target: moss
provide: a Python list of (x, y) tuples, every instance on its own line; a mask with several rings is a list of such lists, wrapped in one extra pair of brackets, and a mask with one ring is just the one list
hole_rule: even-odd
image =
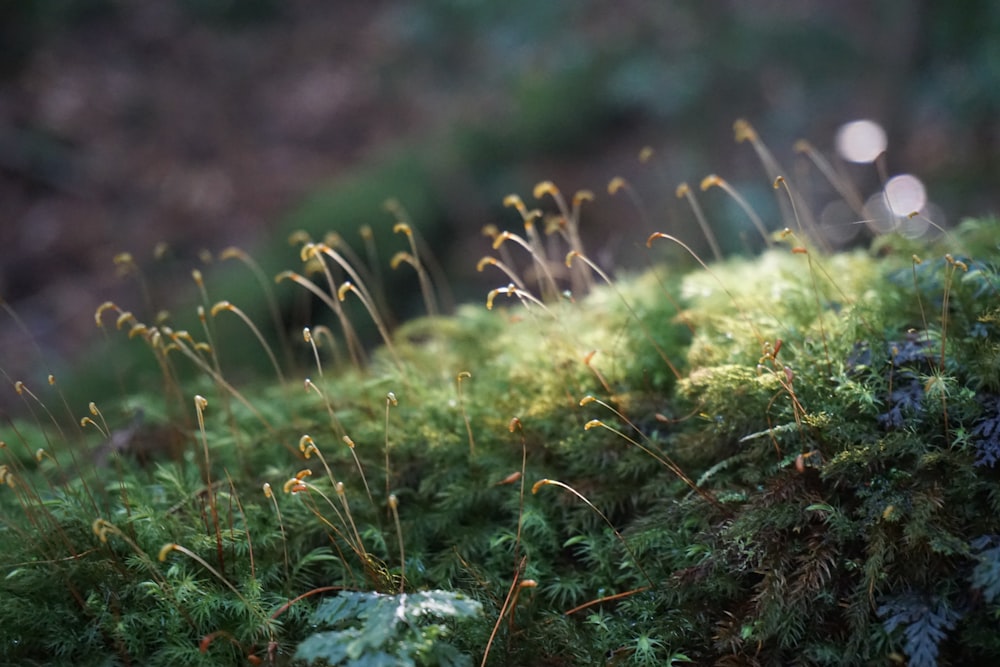
[[(95, 405), (80, 428), (49, 423), (50, 391), (25, 397), (37, 420), (10, 424), (4, 430), (1, 647), (5, 661), (86, 664), (234, 664), (257, 660), (285, 664), (323, 656), (360, 665), (384, 655), (434, 656), (463, 665), (489, 651), (488, 664), (719, 662), (723, 664), (859, 664), (907, 655), (913, 664), (973, 662), (998, 657), (991, 624), (1000, 612), (996, 581), (1000, 498), (996, 469), (998, 406), (995, 250), (987, 221), (969, 222), (934, 245), (883, 236), (871, 250), (832, 255), (802, 246), (780, 245), (753, 259), (736, 258), (694, 269), (679, 262), (545, 302), (511, 287), (449, 316), (409, 321), (361, 367), (316, 332), (317, 350), (297, 342), (285, 383), (216, 366), (213, 350), (167, 328), (137, 327), (115, 345), (137, 347), (157, 362), (163, 394), (132, 391), (126, 403), (145, 415), (135, 422), (113, 405)], [(392, 634), (373, 627), (383, 611), (384, 595), (414, 615), (433, 612), (435, 620)], [(344, 589), (358, 591), (350, 619), (327, 602)], [(227, 332), (261, 349), (251, 330)]]

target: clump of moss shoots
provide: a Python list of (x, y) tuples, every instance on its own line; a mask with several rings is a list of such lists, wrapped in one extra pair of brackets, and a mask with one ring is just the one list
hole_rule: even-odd
[[(589, 191), (568, 199), (548, 181), (534, 188), (544, 215), (513, 195), (504, 202), (522, 218), (515, 230), (492, 230), (493, 248), (478, 268), (497, 274), (499, 287), (452, 315), (419, 318), (390, 331), (376, 268), (338, 238), (294, 237), (300, 251), (274, 287), (312, 323), (282, 347), (272, 326), (228, 302), (211, 300), (212, 284), (196, 274), (202, 302), (186, 330), (167, 318), (143, 323), (124, 306), (104, 303), (95, 314), (112, 347), (142, 348), (159, 380), (141, 380), (118, 368), (122, 393), (82, 408), (63, 401), (59, 383), (15, 382), (27, 415), (3, 424), (0, 457), (0, 654), (5, 664), (140, 665), (725, 665), (982, 664), (1000, 655), (1000, 300), (995, 221), (969, 221), (929, 242), (881, 233), (870, 248), (832, 254), (822, 249), (792, 184), (779, 174), (775, 191), (789, 217), (761, 228), (759, 256), (702, 261), (686, 241), (660, 230), (647, 238), (650, 271), (612, 278), (588, 256), (578, 232)], [(428, 256), (408, 222), (399, 220), (395, 270), (412, 272), (430, 314), (438, 309)], [(274, 370), (251, 376), (225, 356), (242, 344)], [(631, 194), (628, 183), (615, 177), (608, 196)], [(275, 298), (265, 280), (261, 302)]]

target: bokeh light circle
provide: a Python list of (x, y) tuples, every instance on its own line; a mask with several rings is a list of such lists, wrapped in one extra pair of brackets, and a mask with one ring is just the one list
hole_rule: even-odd
[(865, 119), (846, 123), (838, 129), (835, 140), (837, 153), (845, 160), (856, 163), (871, 163), (882, 153), (887, 149), (887, 137), (885, 132), (879, 124), (871, 120)]
[(863, 224), (848, 204), (841, 200), (834, 200), (824, 207), (819, 217), (819, 229), (828, 242), (835, 246), (845, 245), (862, 231)]
[(922, 238), (927, 239), (936, 237), (943, 233), (948, 224), (943, 209), (932, 201), (928, 201), (918, 215), (906, 218), (900, 223), (900, 233), (911, 238)]
[(903, 174), (891, 178), (885, 185), (884, 192), (888, 205), (897, 216), (905, 217), (922, 210), (927, 202), (926, 190), (922, 182), (917, 177), (910, 174)]
[(871, 231), (875, 234), (887, 234), (896, 230), (900, 218), (889, 207), (885, 196), (883, 192), (878, 192), (870, 197), (865, 203), (863, 210), (865, 218), (865, 222)]

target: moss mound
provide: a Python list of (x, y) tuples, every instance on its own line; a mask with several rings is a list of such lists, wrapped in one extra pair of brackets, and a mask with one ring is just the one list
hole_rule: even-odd
[[(971, 222), (932, 246), (884, 236), (869, 250), (827, 256), (791, 237), (754, 259), (731, 259), (703, 268), (668, 238), (650, 238), (664, 265), (605, 285), (581, 253), (566, 258), (574, 295), (534, 296), (515, 282), (449, 317), (423, 318), (400, 327), (364, 367), (351, 365), (349, 346), (333, 347), (320, 326), (292, 352), (303, 361), (274, 381), (245, 378), (216, 354), (233, 335), (258, 344), (250, 327), (220, 336), (214, 327), (230, 308), (207, 304), (200, 334), (143, 323), (112, 305), (123, 333), (115, 345), (145, 346), (160, 372), (162, 392), (129, 391), (124, 411), (94, 404), (78, 428), (58, 427), (47, 413), (60, 394), (18, 385), (37, 420), (11, 422), (3, 433), (0, 647), (5, 662), (21, 664), (560, 664), (857, 664), (893, 660), (913, 665), (972, 664), (1000, 657), (1000, 483), (1000, 381), (995, 222)], [(378, 300), (362, 288), (321, 286), (327, 246), (308, 244), (303, 255), (316, 281), (330, 305)]]

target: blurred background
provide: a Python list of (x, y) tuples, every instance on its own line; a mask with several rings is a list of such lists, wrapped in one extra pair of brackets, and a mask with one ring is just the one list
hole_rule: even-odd
[[(674, 195), (679, 182), (692, 183), (727, 253), (747, 248), (745, 215), (697, 185), (709, 172), (721, 175), (750, 201), (772, 229), (779, 227), (770, 179), (749, 145), (734, 142), (733, 121), (745, 117), (784, 165), (802, 164), (793, 143), (805, 138), (870, 195), (893, 174), (914, 174), (926, 189), (938, 224), (997, 211), (1000, 128), (1000, 4), (990, 0), (954, 2), (879, 0), (537, 2), (533, 0), (454, 0), (337, 2), (323, 0), (19, 0), (0, 4), (0, 297), (10, 310), (0, 314), (0, 366), (9, 377), (38, 385), (75, 362), (98, 336), (92, 314), (99, 303), (113, 298), (147, 321), (160, 308), (192, 301), (191, 268), (211, 269), (223, 248), (234, 244), (254, 254), (269, 273), (300, 266), (287, 234), (305, 228), (317, 239), (330, 229), (360, 249), (358, 228), (371, 225), (384, 263), (405, 246), (382, 202), (396, 198), (437, 255), (459, 300), (481, 299), (503, 276), (476, 274), (475, 262), (491, 250), (482, 225), (520, 229), (517, 213), (502, 206), (503, 196), (517, 191), (531, 208), (534, 183), (550, 178), (568, 195), (584, 187), (598, 196), (583, 218), (585, 246), (608, 269), (631, 265), (647, 232), (630, 200), (606, 194), (610, 178), (621, 175), (633, 185), (653, 226), (691, 239), (703, 251), (689, 206)], [(879, 165), (851, 163), (835, 153), (838, 128), (857, 119), (871, 119), (885, 129), (887, 150)], [(389, 285), (399, 317), (421, 312), (408, 275)], [(136, 275), (120, 276), (113, 259), (127, 250), (143, 270), (151, 296), (144, 300)], [(827, 183), (810, 193), (818, 212), (833, 192)], [(654, 148), (652, 160), (637, 159), (644, 146)], [(856, 223), (838, 244), (853, 242)], [(221, 289), (213, 298), (238, 299)]]

